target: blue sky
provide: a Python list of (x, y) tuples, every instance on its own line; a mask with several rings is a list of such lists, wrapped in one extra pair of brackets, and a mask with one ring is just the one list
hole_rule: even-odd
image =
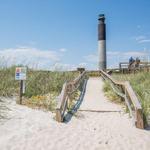
[(104, 13), (106, 17), (107, 31), (107, 57), (108, 67), (117, 67), (120, 60), (121, 61), (128, 61), (129, 56), (138, 57), (145, 60), (149, 59), (150, 51), (150, 0), (12, 0), (0, 0), (0, 59), (1, 65), (26, 64), (33, 68), (44, 69), (74, 69), (79, 66), (84, 66), (88, 69), (97, 69), (97, 34), (98, 14)]

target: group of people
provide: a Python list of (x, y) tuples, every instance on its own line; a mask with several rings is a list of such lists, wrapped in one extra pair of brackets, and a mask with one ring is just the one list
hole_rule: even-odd
[(135, 59), (132, 58), (134, 57), (130, 57), (129, 60), (129, 67), (128, 65), (129, 70), (135, 69), (139, 68), (140, 60), (138, 57)]
[(139, 63), (140, 61), (141, 60), (137, 57), (135, 60), (132, 56), (129, 58), (129, 64), (133, 64), (131, 63), (135, 62)]

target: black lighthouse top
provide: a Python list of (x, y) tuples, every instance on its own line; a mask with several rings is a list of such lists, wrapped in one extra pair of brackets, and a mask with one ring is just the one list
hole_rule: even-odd
[(98, 29), (98, 40), (106, 40), (106, 31), (105, 18), (104, 14), (100, 14), (98, 20), (99, 20)]
[(103, 24), (105, 21), (105, 15), (104, 14), (100, 14), (98, 19), (100, 24), (101, 22)]

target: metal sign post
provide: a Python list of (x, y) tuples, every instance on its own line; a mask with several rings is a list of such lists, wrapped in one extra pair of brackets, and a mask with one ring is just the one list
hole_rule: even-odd
[(17, 67), (15, 73), (15, 80), (19, 80), (20, 82), (19, 81), (20, 86), (19, 95), (19, 103), (22, 104), (22, 96), (24, 92), (25, 94), (25, 84), (26, 76), (27, 68), (25, 67)]

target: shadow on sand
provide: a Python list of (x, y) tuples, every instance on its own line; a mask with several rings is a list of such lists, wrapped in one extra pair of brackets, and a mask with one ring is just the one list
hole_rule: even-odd
[(72, 111), (67, 112), (67, 113), (64, 117), (64, 123), (68, 123), (71, 119), (72, 117), (77, 111), (80, 107), (81, 103), (82, 104), (86, 89), (87, 81), (88, 81), (87, 78), (84, 82), (83, 86), (83, 90), (80, 95), (79, 98), (74, 106), (71, 110)]
[(150, 123), (145, 129), (145, 130), (150, 131)]

